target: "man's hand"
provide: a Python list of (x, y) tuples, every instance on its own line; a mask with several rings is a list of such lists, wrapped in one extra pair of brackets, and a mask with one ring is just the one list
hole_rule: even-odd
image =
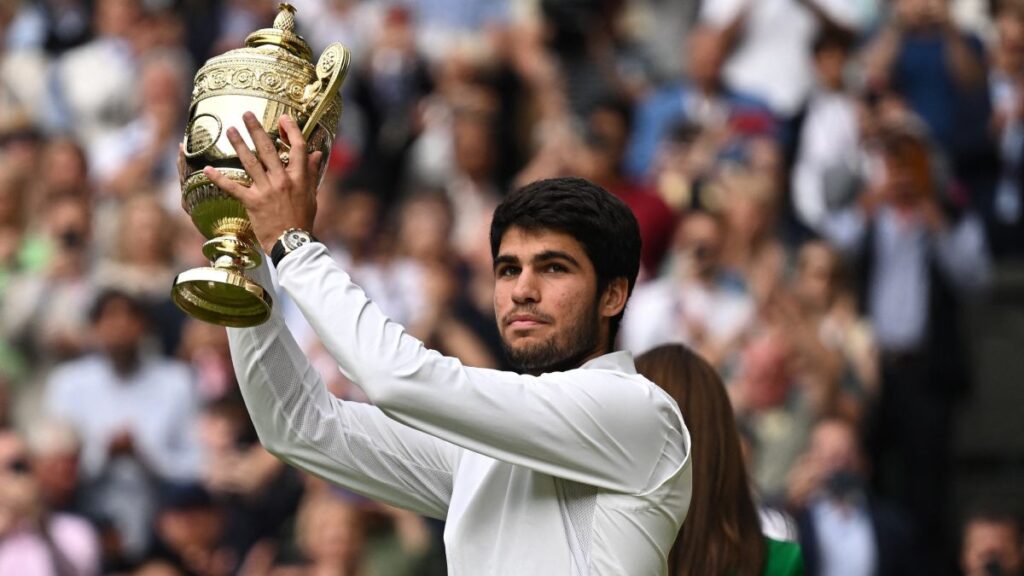
[(256, 150), (255, 156), (235, 128), (228, 128), (227, 136), (246, 171), (252, 180), (252, 185), (247, 187), (229, 179), (210, 166), (204, 167), (204, 174), (223, 191), (240, 201), (246, 209), (257, 240), (267, 254), (285, 229), (297, 228), (311, 232), (316, 212), (317, 167), (322, 157), (320, 150), (307, 155), (305, 140), (296, 122), (286, 114), (280, 117), (281, 138), (290, 148), (287, 167), (282, 163), (275, 145), (256, 117), (248, 111), (242, 117)]
[(824, 462), (805, 453), (797, 461), (795, 466), (791, 469), (787, 479), (786, 498), (789, 505), (793, 508), (801, 508), (807, 505), (810, 499), (822, 486), (827, 478), (828, 470)]

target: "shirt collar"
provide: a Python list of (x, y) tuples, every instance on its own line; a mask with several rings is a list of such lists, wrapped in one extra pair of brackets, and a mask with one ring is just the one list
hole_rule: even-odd
[(637, 374), (634, 359), (631, 353), (627, 351), (616, 351), (592, 359), (583, 364), (580, 368), (587, 369), (605, 369), (618, 371), (630, 374)]

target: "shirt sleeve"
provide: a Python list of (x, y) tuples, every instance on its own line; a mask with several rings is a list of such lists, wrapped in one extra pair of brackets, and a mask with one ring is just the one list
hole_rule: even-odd
[(821, 232), (824, 238), (846, 257), (860, 256), (861, 245), (867, 232), (867, 218), (861, 209), (856, 206), (850, 206), (833, 212), (826, 212), (822, 222)]
[(686, 460), (688, 437), (677, 407), (662, 391), (642, 377), (616, 370), (589, 368), (533, 376), (464, 366), (457, 360), (428, 349), (386, 316), (330, 257), (323, 244), (314, 243), (294, 251), (278, 267), (280, 285), (295, 301), (341, 368), (385, 414), (418, 430), (480, 454), (562, 478), (619, 492), (642, 493), (653, 489), (678, 472)]
[(951, 282), (958, 288), (966, 292), (982, 292), (990, 285), (992, 272), (983, 223), (975, 214), (967, 214), (949, 229), (941, 232), (934, 236), (933, 241), (934, 250), (940, 267)]
[(748, 4), (742, 0), (714, 0), (714, 1), (702, 3), (699, 15), (699, 21), (706, 24), (723, 27), (729, 25), (741, 12)]
[[(341, 400), (332, 396), (287, 329), (279, 312), (276, 308), (269, 321), (259, 327), (228, 330), (233, 362), (245, 402), (260, 439), (268, 451), (291, 464), (371, 498), (436, 518), (445, 519), (451, 495), (453, 479), (461, 454), (456, 446), (393, 421), (374, 406)], [(255, 272), (254, 279), (268, 290), (273, 284), (265, 264)]]

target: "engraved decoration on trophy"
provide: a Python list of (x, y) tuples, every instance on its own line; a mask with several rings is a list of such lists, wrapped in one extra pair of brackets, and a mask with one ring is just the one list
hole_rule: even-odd
[(228, 127), (235, 126), (251, 149), (255, 149), (241, 119), (245, 112), (252, 111), (275, 142), (283, 163), (288, 161), (288, 145), (281, 140), (278, 120), (284, 113), (294, 118), (302, 129), (310, 153), (318, 149), (323, 152), (317, 180), (322, 179), (342, 110), (339, 89), (349, 68), (350, 52), (338, 42), (327, 47), (314, 66), (310, 47), (295, 31), (294, 7), (282, 3), (272, 28), (259, 30), (246, 37), (245, 46), (210, 59), (196, 74), (184, 139), (185, 170), (182, 186), (183, 206), (200, 232), (208, 239), (202, 250), (212, 265), (181, 272), (172, 287), (172, 300), (187, 313), (202, 320), (226, 326), (242, 327), (261, 324), (269, 318), (273, 300), (268, 289), (248, 278), (245, 271), (261, 264), (262, 256), (243, 205), (215, 186), (201, 171), (208, 164), (232, 180), (248, 185), (252, 184), (226, 135)]

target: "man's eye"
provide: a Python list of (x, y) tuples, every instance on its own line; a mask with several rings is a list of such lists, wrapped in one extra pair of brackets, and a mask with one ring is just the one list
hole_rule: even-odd
[(498, 269), (497, 274), (500, 277), (506, 277), (513, 276), (519, 273), (519, 268), (511, 266), (506, 266)]
[(551, 273), (561, 273), (569, 271), (565, 266), (556, 263), (552, 263), (545, 266), (544, 271)]

